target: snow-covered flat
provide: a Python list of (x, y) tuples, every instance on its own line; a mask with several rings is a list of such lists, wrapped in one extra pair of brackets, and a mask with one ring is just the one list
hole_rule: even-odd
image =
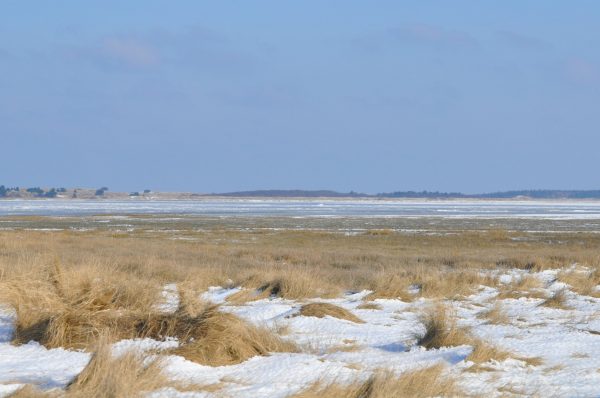
[[(221, 305), (221, 309), (232, 313), (254, 324), (267, 327), (302, 347), (299, 353), (274, 353), (268, 356), (257, 356), (236, 365), (212, 367), (189, 361), (180, 356), (163, 354), (164, 371), (172, 380), (199, 386), (220, 385), (216, 391), (179, 391), (171, 387), (148, 394), (153, 397), (253, 397), (284, 398), (299, 392), (318, 381), (345, 383), (366, 379), (377, 369), (387, 369), (399, 375), (407, 371), (443, 363), (465, 393), (478, 396), (599, 397), (600, 390), (600, 299), (573, 293), (566, 284), (556, 281), (556, 270), (529, 274), (543, 283), (542, 293), (549, 295), (560, 290), (565, 292), (565, 308), (552, 308), (540, 305), (542, 298), (498, 298), (499, 287), (481, 286), (478, 292), (468, 297), (445, 302), (456, 316), (458, 326), (468, 328), (473, 335), (515, 355), (504, 360), (487, 362), (483, 370), (473, 371), (473, 363), (467, 359), (473, 348), (467, 345), (428, 350), (416, 344), (416, 339), (426, 331), (420, 317), (431, 302), (425, 298), (409, 302), (392, 299), (378, 299), (371, 301), (373, 309), (359, 308), (368, 298), (369, 291), (352, 292), (335, 299), (298, 301), (270, 298), (231, 305), (226, 299), (240, 290), (214, 287), (201, 294), (201, 298)], [(63, 349), (47, 349), (34, 342), (18, 346), (10, 343), (14, 322), (13, 310), (4, 306), (0, 314), (0, 396), (7, 396), (24, 384), (35, 384), (44, 389), (63, 388), (85, 367), (90, 358), (88, 353)], [(300, 305), (313, 301), (327, 302), (350, 310), (365, 323), (358, 323), (331, 317), (318, 318), (299, 314)], [(141, 339), (120, 341), (113, 345), (113, 355), (120, 355), (128, 350), (156, 352), (178, 346), (177, 340), (160, 341)], [(167, 285), (159, 309), (169, 312), (177, 308), (177, 286)], [(480, 316), (500, 303), (508, 318), (507, 322), (493, 323)], [(497, 276), (501, 284), (522, 278), (526, 270), (509, 270)]]
[(341, 217), (369, 217), (410, 218), (431, 217), (449, 219), (494, 219), (575, 220), (600, 219), (600, 201), (562, 200), (420, 200), (415, 199), (393, 200), (389, 199), (383, 200), (361, 199), (357, 200), (325, 199), (213, 199), (191, 200), (112, 200), (10, 199), (0, 200), (0, 215), (75, 216), (110, 214), (117, 218), (119, 214), (170, 214), (223, 217), (267, 217), (271, 216), (332, 218)]

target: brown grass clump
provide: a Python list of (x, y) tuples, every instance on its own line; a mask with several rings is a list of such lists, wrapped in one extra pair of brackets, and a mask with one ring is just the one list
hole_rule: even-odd
[(100, 337), (97, 349), (94, 353), (89, 363), (68, 387), (66, 396), (70, 398), (90, 398), (139, 397), (143, 396), (148, 392), (168, 386), (168, 380), (163, 376), (159, 362), (153, 361), (146, 363), (141, 355), (133, 352), (126, 353), (118, 358), (112, 355), (108, 341), (113, 340)]
[(589, 272), (582, 272), (575, 270), (567, 272), (561, 272), (558, 277), (559, 281), (566, 283), (571, 286), (572, 290), (582, 295), (597, 297), (600, 297), (600, 292), (597, 288), (600, 283), (600, 273), (598, 269), (594, 269)]
[[(368, 288), (374, 291), (368, 299), (385, 298), (398, 298), (404, 301), (411, 301), (416, 297), (439, 298), (452, 298), (469, 295), (475, 292), (479, 286), (484, 285), (492, 286), (494, 282), (492, 278), (481, 274), (478, 269), (455, 269), (450, 266), (437, 264), (427, 264), (419, 266), (392, 271), (383, 270), (372, 277)], [(416, 293), (409, 293), (409, 288), (416, 288)], [(442, 259), (442, 262), (448, 263), (452, 260)]]
[(420, 318), (425, 327), (425, 333), (421, 336), (417, 338), (417, 344), (429, 349), (435, 349), (443, 347), (452, 346), (467, 345), (471, 343), (471, 339), (466, 330), (457, 327), (454, 317), (450, 316), (446, 307), (441, 304), (438, 304), (428, 309), (426, 313)]
[(362, 348), (360, 345), (354, 344), (346, 344), (344, 345), (339, 345), (331, 347), (326, 350), (327, 353), (344, 352), (354, 352), (358, 351)]
[(512, 283), (502, 286), (498, 295), (497, 299), (528, 297), (535, 298), (544, 298), (545, 294), (542, 288), (544, 287), (541, 280), (531, 275), (525, 275), (520, 279)]
[(365, 383), (358, 382), (348, 385), (342, 385), (334, 383), (330, 383), (316, 382), (307, 389), (292, 396), (291, 398), (342, 398), (340, 397), (349, 398), (365, 398), (369, 396), (365, 394)]
[(270, 292), (266, 292), (255, 289), (243, 289), (239, 291), (230, 295), (226, 298), (226, 302), (236, 305), (243, 304), (247, 302), (252, 301), (258, 300), (266, 298), (270, 296)]
[(332, 304), (326, 303), (310, 303), (304, 305), (300, 308), (299, 315), (316, 317), (321, 318), (328, 316), (346, 320), (357, 323), (364, 323), (364, 321), (359, 318), (351, 312), (341, 307)]
[(504, 310), (501, 303), (497, 300), (492, 307), (492, 308), (477, 315), (479, 316), (477, 317), (487, 319), (488, 323), (500, 325), (498, 324), (509, 324), (510, 320), (508, 316)]
[(293, 396), (293, 398), (337, 398), (341, 397), (348, 398), (417, 398), (446, 397), (464, 396), (457, 386), (453, 378), (444, 374), (445, 366), (441, 364), (432, 367), (410, 371), (397, 376), (389, 372), (379, 372), (374, 375), (364, 382), (356, 382), (350, 385), (343, 385), (335, 383), (325, 384), (321, 382), (317, 382), (307, 389)]
[[(98, 278), (104, 281), (96, 286), (112, 286), (121, 281), (117, 296), (131, 288), (125, 283), (154, 285), (143, 294), (134, 294), (129, 297), (145, 298), (167, 283), (187, 282), (198, 293), (210, 286), (244, 286), (248, 292), (237, 295), (241, 302), (272, 295), (293, 299), (331, 297), (343, 291), (369, 289), (375, 291), (371, 297), (411, 299), (420, 296), (435, 298), (452, 298), (472, 293), (480, 284), (494, 286), (481, 270), (508, 267), (543, 269), (576, 262), (590, 269), (598, 269), (597, 248), (600, 244), (600, 235), (587, 233), (536, 234), (521, 233), (522, 240), (500, 238), (505, 233), (455, 231), (451, 234), (429, 235), (395, 233), (388, 235), (358, 234), (350, 237), (336, 232), (285, 229), (274, 231), (268, 228), (283, 221), (274, 219), (230, 220), (224, 229), (222, 222), (189, 217), (167, 224), (158, 224), (149, 217), (135, 217), (127, 221), (136, 224), (136, 232), (122, 233), (115, 239), (113, 223), (100, 224), (84, 219), (58, 219), (39, 217), (22, 217), (4, 220), (10, 225), (70, 228), (74, 223), (84, 226), (92, 225), (97, 231), (0, 231), (0, 270), (2, 289), (6, 283), (19, 283), (20, 276), (38, 284), (20, 285), (44, 300), (43, 291), (65, 289), (66, 296), (73, 297), (74, 288), (84, 279), (94, 281)], [(53, 283), (45, 276), (57, 253), (60, 258), (62, 272)], [(412, 285), (421, 287), (418, 294), (408, 294), (408, 288)], [(173, 232), (161, 231), (162, 225), (173, 228)], [(304, 220), (310, 224), (329, 221)], [(173, 240), (179, 236), (190, 240)]]
[(475, 371), (488, 370), (483, 364), (492, 360), (503, 361), (514, 356), (509, 352), (501, 349), (488, 343), (488, 342), (478, 339), (473, 339), (472, 343), (473, 347), (473, 351), (466, 359), (473, 362), (477, 365), (471, 367), (469, 370)]
[(38, 387), (31, 385), (26, 385), (24, 386), (8, 396), (8, 397), (13, 398), (53, 398), (58, 397), (62, 395), (59, 391), (41, 391)]
[(494, 282), (491, 277), (481, 274), (479, 270), (475, 269), (463, 269), (461, 270), (447, 269), (443, 272), (432, 272), (426, 269), (422, 269), (415, 283), (421, 286), (421, 296), (431, 298), (454, 298), (462, 296), (467, 296), (476, 292), (477, 288), (482, 285), (492, 286)]
[(567, 298), (565, 289), (560, 289), (555, 292), (540, 305), (551, 308), (562, 309), (571, 309), (566, 303)]
[(112, 278), (110, 273), (102, 277), (96, 273), (81, 275), (73, 271), (64, 272), (60, 266), (54, 265), (45, 276), (30, 281), (23, 279), (7, 283), (1, 294), (17, 309), (17, 321), (14, 342), (19, 343), (35, 340), (48, 347), (65, 347), (83, 349), (91, 349), (102, 335), (114, 342), (123, 338), (148, 337), (159, 339), (176, 336), (182, 344), (176, 351), (180, 355), (203, 364), (216, 365), (237, 363), (256, 355), (264, 355), (276, 351), (296, 351), (295, 346), (282, 340), (267, 330), (253, 326), (233, 315), (221, 312), (216, 306), (209, 306), (199, 300), (196, 293), (185, 284), (178, 285), (180, 300), (179, 308), (173, 314), (161, 314), (154, 309), (158, 290), (145, 290), (148, 284), (131, 280)]
[(542, 359), (537, 357), (524, 357), (499, 348), (483, 340), (474, 337), (471, 342), (473, 349), (472, 353), (466, 359), (475, 363), (475, 365), (468, 369), (475, 372), (479, 371), (492, 370), (484, 365), (492, 360), (501, 361), (511, 358), (525, 362), (528, 366), (538, 366), (543, 363)]
[(539, 366), (543, 364), (544, 362), (542, 358), (538, 357), (526, 357), (516, 356), (515, 359), (520, 360), (526, 363), (527, 365), (532, 366)]
[(407, 271), (402, 270), (398, 271), (391, 271), (381, 270), (381, 271), (370, 277), (368, 288), (374, 292), (368, 296), (369, 301), (379, 298), (399, 299), (408, 302), (413, 300), (414, 296), (409, 293), (408, 289), (411, 283), (411, 279)]
[(183, 310), (179, 310), (174, 314), (152, 315), (138, 325), (139, 335), (143, 337), (162, 338), (169, 336), (177, 337), (182, 345), (173, 350), (174, 354), (180, 355), (191, 361), (212, 366), (219, 366), (239, 363), (258, 355), (267, 355), (271, 352), (296, 352), (297, 348), (293, 343), (284, 341), (269, 330), (254, 326), (232, 314), (220, 311), (217, 306), (209, 306), (196, 316), (191, 316)]
[(279, 297), (293, 300), (318, 297), (323, 298), (338, 296), (341, 292), (339, 288), (332, 285), (321, 279), (317, 278), (302, 271), (289, 267), (285, 267), (285, 269), (266, 270), (259, 274), (252, 274), (243, 280), (240, 285), (247, 288), (228, 297), (227, 301), (233, 303), (240, 303), (272, 297)]
[(4, 284), (0, 290), (0, 300), (16, 309), (17, 317), (14, 342), (18, 344), (34, 340), (50, 348), (61, 347), (84, 349), (92, 346), (102, 333), (109, 334), (117, 339), (134, 337), (132, 314), (149, 311), (157, 296), (158, 290), (153, 284), (124, 277), (118, 270), (109, 269), (105, 271), (86, 269), (65, 271), (57, 261), (50, 267), (43, 268), (41, 275), (29, 276), (21, 276)]
[(416, 343), (428, 349), (437, 349), (443, 347), (465, 345), (471, 345), (473, 350), (467, 359), (477, 364), (470, 370), (477, 371), (486, 369), (482, 364), (492, 360), (503, 361), (510, 357), (517, 359), (526, 361), (535, 360), (535, 358), (523, 358), (514, 355), (507, 351), (498, 348), (481, 339), (473, 337), (466, 329), (457, 327), (454, 318), (443, 305), (439, 304), (430, 308), (422, 318), (426, 331), (424, 335), (418, 338)]
[(376, 310), (380, 310), (382, 309), (381, 305), (378, 304), (373, 302), (364, 302), (357, 306), (357, 309), (363, 309)]

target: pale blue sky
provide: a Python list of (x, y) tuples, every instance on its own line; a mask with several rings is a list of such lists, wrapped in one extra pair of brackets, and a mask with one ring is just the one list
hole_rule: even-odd
[(155, 189), (212, 192), (267, 188), (332, 189), (346, 191), (434, 190), (476, 192), (529, 188), (599, 189), (600, 98), (600, 2), (596, 1), (341, 1), (46, 1), (6, 0), (0, 1), (0, 145), (3, 161), (0, 170), (0, 184), (28, 186), (108, 186), (113, 190)]

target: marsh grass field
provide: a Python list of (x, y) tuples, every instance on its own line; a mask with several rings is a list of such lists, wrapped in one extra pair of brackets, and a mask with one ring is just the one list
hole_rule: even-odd
[(360, 398), (458, 396), (600, 396), (600, 235), (582, 221), (454, 220), (425, 220), (353, 219), (227, 218), (140, 215), (84, 217), (3, 217), (0, 238), (0, 395), (18, 397), (58, 396), (75, 397), (351, 397)]

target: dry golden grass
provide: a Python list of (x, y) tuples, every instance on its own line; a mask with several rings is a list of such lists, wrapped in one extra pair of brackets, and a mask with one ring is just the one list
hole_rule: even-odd
[[(272, 352), (295, 352), (299, 349), (292, 343), (283, 340), (267, 329), (254, 326), (232, 314), (219, 311), (215, 306), (206, 309), (196, 317), (178, 317), (172, 325), (168, 325), (167, 328), (173, 328), (173, 332), (166, 334), (178, 337), (182, 345), (172, 352), (195, 362), (212, 366), (230, 365), (242, 362), (252, 357), (260, 355), (267, 355)], [(150, 319), (143, 327), (145, 336), (158, 337), (164, 333), (161, 328), (165, 319)]]
[(503, 361), (511, 357), (515, 357), (510, 352), (501, 349), (487, 342), (480, 339), (472, 339), (473, 351), (466, 359), (475, 363), (476, 364), (469, 369), (471, 371), (479, 371), (489, 369), (484, 364), (493, 360), (498, 361)]
[[(517, 267), (526, 270), (557, 268), (576, 263), (592, 271), (589, 277), (573, 274), (559, 276), (579, 292), (590, 294), (598, 280), (600, 236), (586, 233), (536, 234), (525, 240), (513, 240), (516, 234), (500, 230), (434, 235), (401, 234), (388, 231), (351, 236), (321, 231), (291, 231), (212, 229), (198, 232), (181, 224), (181, 233), (192, 241), (173, 240), (171, 234), (149, 229), (132, 232), (101, 230), (90, 232), (60, 231), (0, 231), (0, 302), (13, 306), (17, 313), (16, 344), (34, 339), (49, 347), (61, 346), (93, 350), (101, 335), (107, 335), (114, 339), (133, 337), (178, 337), (183, 343), (178, 352), (194, 360), (208, 364), (236, 363), (254, 355), (264, 355), (276, 351), (295, 351), (295, 347), (265, 330), (257, 328), (196, 298), (209, 286), (243, 286), (245, 290), (229, 299), (238, 303), (270, 296), (297, 299), (339, 296), (344, 291), (374, 290), (370, 298), (399, 298), (409, 301), (417, 297), (453, 299), (473, 293), (480, 285), (497, 286), (497, 282), (480, 271)], [(468, 344), (476, 347), (471, 357), (484, 363), (487, 358), (502, 358), (501, 353), (476, 342), (448, 316), (432, 314), (425, 321), (427, 332), (420, 340), (425, 347)], [(181, 307), (173, 314), (159, 314), (155, 306), (161, 299), (161, 291), (166, 283), (176, 283), (181, 297)], [(531, 276), (504, 288), (499, 297), (540, 296), (540, 282)], [(504, 322), (500, 311), (488, 313), (491, 322)], [(23, 222), (51, 222), (46, 219), (23, 218)], [(409, 294), (410, 287), (419, 287), (417, 294)], [(359, 308), (374, 308), (373, 304), (365, 303)]]
[(465, 394), (458, 388), (454, 379), (444, 373), (445, 367), (440, 364), (432, 367), (410, 371), (397, 376), (387, 372), (379, 372), (374, 375), (364, 382), (358, 382), (348, 385), (332, 383), (317, 382), (307, 389), (293, 396), (294, 398), (405, 398), (457, 397)]
[(496, 301), (490, 309), (482, 312), (477, 317), (485, 319), (489, 323), (498, 325), (505, 324), (510, 324), (510, 320), (508, 316), (502, 306), (501, 302)]
[(174, 314), (160, 314), (153, 307), (158, 299), (158, 289), (150, 284), (122, 279), (110, 273), (105, 277), (99, 269), (96, 275), (88, 271), (84, 276), (72, 270), (65, 272), (55, 262), (47, 273), (32, 281), (24, 278), (8, 281), (1, 293), (3, 301), (12, 304), (17, 310), (17, 319), (14, 343), (20, 343), (35, 340), (49, 347), (65, 347), (91, 349), (102, 335), (109, 336), (113, 342), (124, 338), (145, 337), (160, 339), (168, 337), (177, 337), (183, 345), (174, 352), (191, 360), (210, 365), (219, 365), (237, 363), (256, 355), (266, 355), (270, 352), (281, 351), (295, 351), (296, 347), (291, 343), (285, 342), (267, 330), (251, 325), (232, 314), (220, 312), (217, 307), (200, 302), (197, 298), (198, 294), (194, 292), (183, 283), (179, 285), (180, 305)]
[(67, 388), (67, 396), (75, 398), (88, 398), (141, 397), (146, 393), (171, 385), (163, 375), (160, 364), (156, 360), (146, 364), (142, 355), (132, 352), (126, 353), (118, 358), (113, 356), (108, 341), (113, 340), (101, 337), (94, 353), (89, 363), (86, 367)]
[(488, 370), (484, 364), (492, 360), (499, 361), (503, 361), (509, 358), (513, 358), (524, 361), (528, 364), (534, 366), (539, 366), (539, 358), (526, 358), (519, 356), (495, 346), (486, 341), (472, 336), (468, 329), (457, 327), (454, 317), (443, 304), (437, 304), (427, 310), (421, 319), (427, 331), (422, 336), (418, 336), (417, 343), (418, 344), (428, 349), (435, 349), (443, 347), (466, 345), (473, 346), (473, 351), (466, 359), (476, 364), (469, 370), (474, 371)]
[(409, 271), (404, 269), (397, 270), (382, 269), (368, 279), (368, 289), (374, 291), (366, 298), (369, 300), (373, 300), (378, 298), (399, 299), (409, 302), (413, 300), (414, 296), (410, 294), (408, 290), (411, 284), (412, 279), (409, 274)]
[(589, 358), (589, 354), (585, 353), (574, 353), (570, 355), (572, 356), (570, 357), (575, 358), (579, 358), (577, 359), (585, 358)]
[(541, 305), (546, 307), (558, 309), (571, 309), (566, 303), (567, 298), (565, 289), (560, 289), (555, 292), (548, 298), (543, 301)]
[(560, 272), (558, 277), (559, 281), (566, 283), (571, 286), (572, 290), (582, 295), (597, 297), (600, 297), (600, 292), (597, 288), (600, 284), (600, 272), (595, 269), (590, 272), (586, 272), (581, 270), (576, 269), (574, 270)]
[(425, 327), (425, 332), (422, 336), (418, 336), (417, 344), (429, 349), (435, 349), (443, 347), (465, 345), (470, 344), (472, 340), (467, 330), (457, 327), (456, 322), (454, 318), (443, 304), (438, 304), (431, 307), (421, 316), (421, 320)]
[[(184, 233), (199, 240), (193, 242), (170, 240), (169, 235), (143, 231), (123, 234), (117, 239), (111, 231), (79, 232), (60, 231), (50, 232), (22, 231), (0, 231), (0, 273), (3, 282), (14, 281), (20, 276), (46, 275), (57, 257), (67, 278), (62, 278), (69, 286), (77, 273), (89, 280), (91, 276), (131, 282), (146, 283), (152, 292), (165, 283), (184, 283), (195, 291), (203, 291), (209, 286), (244, 286), (249, 292), (238, 294), (240, 301), (273, 295), (293, 299), (336, 296), (345, 290), (372, 289), (375, 297), (414, 299), (407, 289), (412, 285), (422, 287), (416, 297), (451, 298), (472, 293), (481, 284), (495, 286), (496, 282), (481, 274), (479, 270), (509, 267), (541, 269), (564, 266), (575, 261), (591, 269), (597, 269), (599, 260), (596, 249), (600, 244), (600, 238), (591, 234), (560, 235), (560, 240), (566, 242), (559, 246), (537, 235), (535, 240), (515, 241), (506, 238), (506, 231), (474, 232), (435, 236), (397, 234), (344, 236), (340, 234), (308, 231), (248, 232), (232, 230), (213, 230), (201, 233), (192, 231)], [(31, 282), (43, 282), (42, 288), (47, 290), (49, 278), (36, 278)], [(525, 285), (510, 288), (527, 290)]]
[(501, 286), (497, 299), (528, 297), (533, 298), (545, 298), (545, 292), (541, 289), (544, 287), (541, 280), (531, 275), (526, 275), (512, 283)]
[(359, 318), (350, 311), (338, 306), (332, 304), (326, 303), (309, 303), (302, 306), (299, 311), (299, 314), (305, 316), (309, 316), (321, 318), (328, 316), (346, 320), (357, 323), (364, 323), (364, 321)]
[(135, 326), (138, 337), (150, 337), (156, 339), (161, 339), (167, 337), (176, 337), (181, 345), (172, 352), (189, 360), (208, 365), (215, 366), (228, 365), (242, 362), (254, 356), (261, 355), (267, 355), (271, 352), (294, 352), (298, 349), (293, 343), (284, 341), (268, 329), (254, 326), (232, 314), (220, 311), (218, 306), (201, 302), (197, 294), (183, 287), (179, 287), (180, 297), (179, 308), (172, 314), (151, 313), (144, 319), (138, 320)]
[(12, 305), (16, 310), (17, 318), (14, 342), (19, 343), (35, 340), (49, 347), (87, 348), (95, 342), (100, 334), (107, 333), (119, 339), (134, 336), (134, 330), (127, 326), (132, 324), (132, 314), (149, 312), (158, 297), (158, 286), (144, 281), (134, 280), (130, 276), (110, 268), (104, 270), (87, 268), (65, 270), (55, 261), (52, 265), (41, 268), (35, 277), (21, 275), (2, 284), (0, 292), (0, 301)]
[(150, 392), (167, 387), (177, 387), (177, 385), (171, 382), (163, 375), (160, 363), (156, 360), (145, 360), (141, 354), (133, 352), (129, 352), (117, 357), (112, 356), (109, 341), (113, 340), (106, 335), (101, 335), (97, 342), (91, 360), (81, 373), (70, 383), (64, 391), (57, 390), (43, 391), (34, 386), (28, 385), (14, 393), (11, 397), (20, 398), (49, 398), (54, 397), (77, 398), (94, 398), (141, 397)]
[[(418, 297), (423, 297), (435, 299), (446, 298), (460, 298), (476, 292), (481, 285), (494, 286), (495, 282), (492, 277), (482, 274), (478, 268), (451, 266), (446, 264), (454, 264), (454, 260), (443, 258), (433, 263), (428, 260), (418, 259), (414, 266), (397, 269), (382, 269), (372, 277), (367, 288), (374, 291), (368, 298), (372, 300), (378, 298), (398, 298), (404, 301), (410, 301)], [(409, 294), (409, 289), (417, 291)]]
[(524, 357), (518, 356), (514, 358), (524, 362), (528, 365), (533, 367), (540, 366), (544, 363), (543, 359), (538, 357)]
[(355, 352), (360, 350), (362, 346), (355, 344), (346, 344), (342, 345), (339, 345), (331, 347), (326, 350), (327, 353), (344, 352)]
[(49, 392), (41, 390), (35, 386), (31, 385), (26, 385), (13, 393), (7, 397), (14, 398), (52, 398), (62, 396), (62, 392), (57, 391)]
[(357, 306), (357, 309), (363, 309), (376, 310), (380, 310), (382, 309), (381, 305), (378, 304), (373, 302), (364, 302)]
[[(319, 281), (304, 270), (293, 267), (275, 267), (275, 269), (267, 270), (260, 273), (255, 273), (241, 278), (241, 281), (237, 285), (247, 288), (228, 297), (227, 301), (233, 303), (242, 303), (248, 301), (263, 299), (269, 297), (279, 297), (287, 299), (319, 298), (335, 297), (342, 293), (341, 289), (330, 284), (326, 281)], [(242, 270), (240, 273), (245, 274)]]
[(482, 285), (493, 286), (493, 280), (491, 277), (482, 275), (478, 270), (469, 269), (463, 270), (446, 270), (446, 272), (437, 273), (432, 273), (423, 268), (418, 279), (415, 283), (421, 286), (421, 295), (430, 298), (454, 298), (468, 295), (473, 293)]

